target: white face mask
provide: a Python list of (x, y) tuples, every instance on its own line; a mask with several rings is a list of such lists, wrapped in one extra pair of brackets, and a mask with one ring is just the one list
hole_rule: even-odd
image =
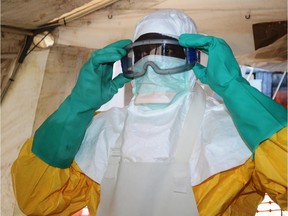
[[(169, 105), (172, 101), (177, 99), (181, 95), (191, 90), (194, 85), (196, 79), (194, 74), (191, 70), (186, 72), (174, 74), (161, 75), (154, 72), (154, 70), (149, 66), (147, 69), (146, 73), (142, 76), (132, 81), (133, 89), (133, 93), (135, 97), (134, 101), (135, 105), (148, 105), (152, 106), (157, 109)], [(166, 57), (164, 62), (162, 56), (146, 56), (147, 61), (152, 61), (156, 64), (161, 68), (171, 68), (176, 67), (183, 64), (185, 60), (173, 57)], [(142, 64), (137, 66), (142, 67)]]

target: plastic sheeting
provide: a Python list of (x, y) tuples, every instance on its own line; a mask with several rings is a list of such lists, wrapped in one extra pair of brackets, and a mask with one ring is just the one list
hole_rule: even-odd
[(246, 65), (257, 68), (260, 68), (271, 71), (287, 71), (287, 33), (286, 35), (282, 37), (273, 43), (265, 47), (263, 47), (251, 53), (237, 57), (237, 60), (240, 65)]

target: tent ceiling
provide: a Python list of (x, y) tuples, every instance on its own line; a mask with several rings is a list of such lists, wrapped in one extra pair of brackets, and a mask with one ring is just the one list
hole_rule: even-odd
[(1, 0), (1, 25), (5, 25), (10, 26), (27, 29), (34, 29), (49, 22), (54, 19), (59, 17), (64, 14), (72, 11), (88, 4), (93, 4), (98, 6), (98, 9), (105, 7), (110, 4), (115, 3), (113, 6), (114, 9), (139, 9), (171, 7), (181, 8), (187, 10), (204, 10), (202, 9), (211, 10), (216, 10), (214, 9), (223, 10), (248, 9), (252, 10), (257, 9), (269, 9), (273, 10), (283, 8), (284, 5), (286, 9), (286, 1), (280, 0), (275, 1), (265, 0), (261, 1), (261, 0), (252, 1), (248, 0), (224, 0), (216, 1), (206, 0), (198, 1), (194, 0), (190, 1), (184, 0), (178, 0), (176, 5), (175, 1), (163, 0), (154, 0), (156, 1), (148, 0), (143, 1), (131, 0), (51, 0), (47, 1), (31, 0)]
[(2, 7), (1, 14), (2, 25), (21, 28), (26, 29), (35, 29), (40, 26), (45, 24), (58, 17), (65, 13), (69, 12), (76, 8), (80, 7), (86, 3), (90, 2), (90, 0), (56, 0), (43, 1), (35, 0), (27, 0), (23, 1), (19, 0), (5, 0), (0, 2)]

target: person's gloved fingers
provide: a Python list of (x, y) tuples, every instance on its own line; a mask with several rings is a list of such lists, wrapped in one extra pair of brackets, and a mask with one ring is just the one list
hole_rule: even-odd
[[(121, 40), (111, 44), (100, 50), (95, 52), (93, 64), (95, 66), (102, 64), (101, 66), (98, 66), (98, 73), (102, 72), (101, 73), (102, 78), (102, 82), (107, 84), (110, 85), (109, 83), (110, 83), (112, 79), (113, 69), (112, 71), (113, 65), (112, 65), (115, 61), (119, 60), (126, 55), (126, 50), (122, 47), (124, 47), (131, 43), (131, 40)], [(124, 83), (124, 79), (122, 79), (120, 83), (119, 81), (119, 86), (123, 86), (125, 82)], [(118, 90), (118, 86), (116, 90)]]
[(111, 47), (114, 47), (123, 48), (128, 45), (132, 43), (133, 42), (129, 39), (122, 39), (124, 40), (120, 40), (110, 44), (104, 47), (103, 49)]
[(125, 51), (124, 47), (130, 44), (131, 42), (132, 41), (127, 39), (125, 40), (121, 40), (111, 44), (107, 46), (100, 50), (95, 51), (95, 52), (91, 54), (92, 61), (94, 65), (106, 63), (113, 63), (118, 60), (119, 60), (126, 55), (126, 49)]
[(203, 52), (207, 54), (209, 50), (209, 49), (213, 43), (214, 37), (197, 34), (181, 34), (179, 38), (179, 44), (184, 47), (186, 47), (198, 49)]
[(125, 83), (129, 82), (133, 79), (129, 79), (125, 77), (124, 76), (122, 73), (118, 75), (111, 81), (111, 86), (116, 93), (120, 87), (121, 88), (123, 87)]
[(207, 84), (207, 68), (200, 64), (201, 63), (196, 62), (193, 68), (193, 70), (196, 76), (203, 84)]
[(126, 50), (122, 48), (116, 48), (110, 47), (112, 48), (107, 48), (94, 52), (91, 56), (93, 65), (104, 64), (113, 63), (119, 60), (126, 55)]
[(179, 44), (184, 47), (194, 48), (204, 52), (205, 53), (209, 55), (210, 54), (219, 55), (223, 55), (231, 57), (231, 55), (234, 59), (234, 56), (232, 51), (230, 47), (226, 42), (226, 41), (221, 38), (219, 38), (212, 36), (208, 36), (197, 34), (182, 34), (179, 38)]

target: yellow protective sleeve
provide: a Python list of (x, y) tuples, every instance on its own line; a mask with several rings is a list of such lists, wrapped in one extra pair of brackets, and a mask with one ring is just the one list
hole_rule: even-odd
[(37, 157), (31, 150), (33, 140), (29, 139), (23, 146), (17, 159), (14, 163), (11, 171), (12, 173), (13, 189), (20, 208), (26, 215), (54, 215), (69, 216), (88, 205), (90, 214), (95, 216), (100, 197), (100, 185), (95, 182), (82, 173), (80, 169), (74, 161), (70, 168), (62, 169), (50, 166)]
[(255, 156), (254, 161), (250, 158), (241, 166), (216, 174), (193, 188), (194, 193), (200, 215), (206, 216), (225, 215), (229, 216), (233, 215), (254, 216), (258, 206), (266, 193), (280, 206), (282, 210), (287, 210), (287, 128), (284, 128), (265, 141), (261, 143), (255, 152)]
[[(200, 215), (206, 216), (225, 215), (255, 215), (258, 204), (262, 201), (264, 194), (268, 193), (271, 198), (280, 205), (283, 210), (287, 210), (287, 127), (275, 134), (259, 146), (256, 151), (254, 161), (250, 158), (246, 163), (242, 165), (215, 175), (193, 188)], [(86, 206), (88, 206), (91, 215), (95, 215), (100, 199), (100, 185), (96, 183), (83, 174), (75, 162), (68, 169), (60, 169), (47, 165), (31, 152), (32, 138), (26, 142), (21, 151), (18, 158), (14, 163), (12, 167), (12, 176), (15, 195), (21, 210), (28, 215), (70, 215)]]

